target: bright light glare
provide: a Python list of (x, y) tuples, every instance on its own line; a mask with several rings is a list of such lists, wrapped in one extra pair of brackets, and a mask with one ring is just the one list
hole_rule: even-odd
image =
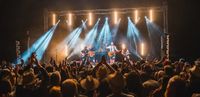
[(68, 25), (71, 26), (72, 24), (72, 14), (70, 12), (68, 15)]
[(135, 10), (135, 23), (137, 23), (139, 19), (138, 18), (138, 10)]
[(118, 15), (117, 11), (114, 11), (114, 24), (117, 24), (118, 19)]
[(89, 18), (89, 24), (91, 27), (92, 23), (92, 13), (90, 13), (88, 14)]
[(141, 55), (144, 56), (145, 54), (145, 44), (143, 43), (141, 43)]
[(153, 10), (150, 10), (149, 13), (150, 17), (150, 21), (153, 22)]
[(56, 14), (52, 14), (52, 25), (55, 25), (56, 23)]
[(81, 44), (81, 50), (85, 49), (84, 48), (84, 44)]
[(65, 57), (67, 57), (69, 53), (68, 51), (68, 47), (69, 46), (65, 45), (65, 49), (64, 53)]
[(125, 49), (126, 48), (125, 44), (122, 44), (122, 49)]

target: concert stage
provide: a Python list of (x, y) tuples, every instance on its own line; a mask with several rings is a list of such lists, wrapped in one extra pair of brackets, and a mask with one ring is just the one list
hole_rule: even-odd
[(42, 35), (26, 52), (22, 54), (22, 58), (27, 61), (27, 54), (34, 51), (39, 53), (39, 59), (45, 61), (52, 57), (58, 61), (61, 61), (66, 59), (71, 60), (75, 59), (80, 60), (84, 56), (81, 56), (81, 52), (86, 46), (93, 54), (94, 60), (99, 61), (100, 57), (104, 55), (108, 57), (109, 50), (104, 49), (108, 46), (113, 42), (116, 47), (120, 52), (119, 53), (115, 53), (116, 57), (120, 59), (121, 51), (126, 50), (130, 51), (130, 57), (135, 60), (142, 59), (159, 59), (164, 56), (167, 56), (169, 59), (169, 41), (167, 17), (167, 5), (161, 5), (163, 6), (149, 7), (125, 8), (102, 9), (84, 10), (60, 11), (46, 10), (44, 18), (44, 28), (47, 32)]

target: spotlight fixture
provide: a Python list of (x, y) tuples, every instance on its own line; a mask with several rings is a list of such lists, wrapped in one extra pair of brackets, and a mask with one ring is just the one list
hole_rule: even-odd
[(114, 11), (114, 24), (117, 24), (118, 18), (118, 12), (116, 11)]
[(71, 26), (72, 24), (72, 14), (70, 12), (68, 15), (68, 25)]
[(152, 8), (149, 12), (149, 18), (152, 23), (153, 21), (153, 12)]
[(88, 13), (88, 18), (89, 22), (88, 22), (91, 27), (92, 23), (92, 13), (90, 13), (92, 12)]
[(138, 10), (135, 10), (134, 14), (135, 12), (134, 16), (135, 14), (135, 24), (139, 21), (138, 12)]
[(140, 51), (142, 56), (146, 55), (145, 54), (145, 44), (143, 42), (140, 44), (141, 48), (140, 46), (141, 50)]
[(52, 25), (55, 25), (56, 23), (56, 14), (52, 14)]

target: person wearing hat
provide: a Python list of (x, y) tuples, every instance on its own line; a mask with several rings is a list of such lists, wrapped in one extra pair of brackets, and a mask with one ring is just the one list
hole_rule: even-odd
[(191, 96), (188, 90), (186, 81), (179, 76), (178, 75), (174, 75), (176, 76), (171, 77), (169, 81), (164, 95), (166, 96), (164, 97), (191, 97)]
[(97, 77), (100, 81), (106, 77), (108, 77), (106, 76), (110, 73), (114, 73), (115, 71), (115, 70), (112, 66), (108, 65), (106, 61), (106, 57), (104, 56), (102, 56), (101, 62), (94, 67), (91, 73), (93, 75), (97, 74), (96, 75)]
[(108, 96), (106, 97), (135, 97), (132, 95), (123, 93), (122, 91), (124, 88), (126, 84), (125, 79), (121, 73), (117, 72), (114, 73), (109, 75), (108, 78), (109, 85), (112, 91), (112, 93)]
[(80, 83), (81, 87), (85, 90), (84, 96), (85, 95), (89, 97), (94, 97), (92, 96), (97, 95), (95, 93), (97, 88), (99, 87), (99, 80), (97, 80), (97, 79), (93, 77), (88, 75), (85, 79), (81, 80)]
[(139, 74), (135, 71), (131, 71), (131, 72), (124, 74), (124, 75), (126, 79), (126, 85), (128, 92), (129, 93), (137, 97), (142, 97), (143, 93), (142, 90), (143, 88), (141, 79)]
[(61, 92), (60, 86), (55, 86), (51, 87), (48, 94), (49, 94), (49, 97), (62, 97)]
[(195, 61), (195, 65), (190, 69), (190, 83), (192, 92), (200, 92), (200, 59), (198, 59)]
[(60, 72), (56, 71), (52, 73), (50, 77), (50, 85), (55, 86), (59, 86), (61, 82), (61, 77)]
[(37, 82), (37, 80), (38, 80), (36, 75), (32, 72), (31, 71), (26, 73), (23, 75), (22, 85), (27, 86), (27, 87), (30, 86), (35, 86)]
[(10, 94), (12, 90), (12, 85), (10, 81), (6, 79), (2, 79), (4, 80), (0, 80), (0, 97), (10, 97)]
[(96, 76), (99, 80), (100, 81), (107, 77), (108, 73), (108, 71), (105, 66), (100, 66), (97, 71), (96, 74)]
[[(37, 59), (38, 58), (33, 57), (31, 58), (35, 58), (30, 60), (34, 60), (33, 63), (38, 67), (40, 72), (42, 73), (40, 74), (35, 74), (33, 68), (29, 67), (31, 68), (26, 68), (23, 73), (22, 75), (22, 79), (16, 87), (16, 97), (39, 97), (37, 96), (48, 97), (43, 95), (47, 95), (48, 91), (47, 87), (49, 80), (47, 71), (42, 67)], [(40, 81), (39, 79), (40, 77)]]
[(18, 85), (16, 87), (16, 97), (34, 97), (38, 96), (38, 92), (37, 94), (38, 91), (39, 81), (37, 77), (34, 73), (33, 70), (29, 70), (31, 71), (27, 71), (23, 74), (22, 79), (22, 81), (18, 83), (22, 83)]
[(78, 82), (74, 79), (66, 79), (66, 80), (62, 82), (61, 89), (62, 97), (88, 97), (84, 95), (80, 95), (78, 92)]
[(144, 82), (143, 82), (142, 86), (143, 85), (144, 92), (143, 90), (143, 95), (146, 97), (148, 97), (152, 94), (155, 89), (159, 88), (159, 83), (155, 80), (148, 80)]

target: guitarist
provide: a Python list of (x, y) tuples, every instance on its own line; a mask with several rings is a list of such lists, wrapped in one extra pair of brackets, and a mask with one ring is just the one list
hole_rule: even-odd
[(130, 59), (130, 54), (131, 54), (127, 48), (123, 49), (121, 53), (123, 56), (124, 61), (129, 61)]
[(82, 61), (84, 61), (88, 60), (89, 55), (88, 54), (89, 51), (86, 45), (82, 51), (81, 50)]
[(106, 49), (108, 49), (108, 55), (110, 59), (110, 64), (114, 63), (115, 61), (116, 56), (116, 52), (118, 52), (118, 50), (114, 44), (115, 43), (111, 42), (111, 45), (107, 46)]

